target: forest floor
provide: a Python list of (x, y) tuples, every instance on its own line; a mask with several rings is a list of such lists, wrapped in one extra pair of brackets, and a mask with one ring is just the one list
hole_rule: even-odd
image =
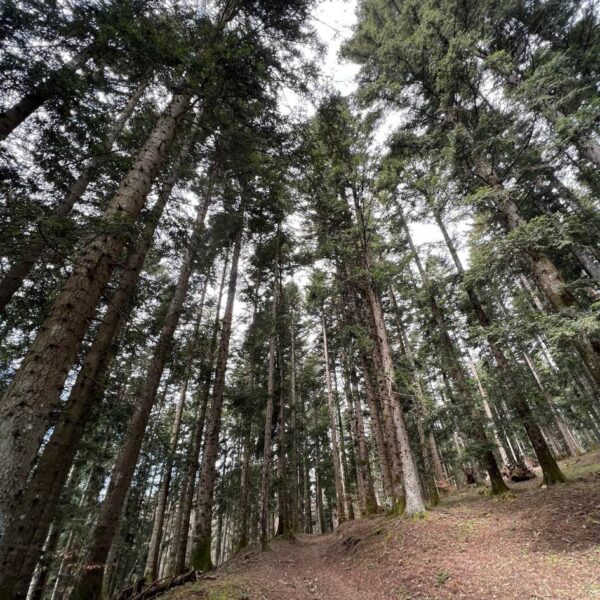
[(252, 547), (243, 550), (225, 565), (198, 582), (173, 590), (163, 598), (170, 600), (390, 600), (465, 598), (472, 599), (577, 599), (600, 598), (600, 451), (562, 462), (562, 467), (570, 480), (567, 484), (547, 489), (540, 488), (541, 479), (511, 485), (513, 496), (504, 499), (490, 497), (480, 488), (464, 490), (444, 497), (440, 505), (419, 519), (379, 516), (343, 524), (335, 533), (324, 535), (298, 535), (295, 540), (276, 539), (271, 544), (271, 551), (263, 553)]

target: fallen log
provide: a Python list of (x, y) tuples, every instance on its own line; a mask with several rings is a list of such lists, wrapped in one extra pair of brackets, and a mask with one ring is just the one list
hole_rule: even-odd
[(183, 574), (165, 578), (146, 584), (143, 579), (137, 582), (132, 586), (124, 590), (117, 596), (116, 600), (147, 600), (154, 598), (163, 594), (172, 588), (194, 581), (198, 580), (200, 575), (198, 571), (191, 571)]
[(536, 474), (528, 466), (523, 463), (511, 463), (504, 466), (502, 470), (502, 475), (507, 479), (514, 482), (526, 481), (531, 479), (536, 478)]

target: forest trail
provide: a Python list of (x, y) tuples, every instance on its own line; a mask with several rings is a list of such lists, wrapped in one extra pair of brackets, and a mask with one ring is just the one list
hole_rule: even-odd
[(382, 516), (343, 524), (336, 532), (326, 535), (299, 535), (296, 540), (273, 539), (270, 552), (263, 553), (251, 546), (204, 580), (173, 590), (163, 598), (170, 600), (405, 600), (413, 599), (438, 600), (450, 598), (555, 599), (576, 600), (600, 597), (600, 469), (598, 452), (561, 463), (572, 480), (566, 485), (548, 489), (540, 489), (540, 479), (512, 485), (514, 497), (500, 500), (482, 494), (475, 488), (448, 496), (422, 520), (410, 520)]

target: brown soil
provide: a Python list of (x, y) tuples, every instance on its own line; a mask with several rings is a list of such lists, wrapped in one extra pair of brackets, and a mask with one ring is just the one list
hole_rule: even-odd
[(208, 598), (212, 600), (389, 600), (465, 598), (474, 599), (561, 599), (576, 600), (600, 597), (600, 453), (592, 453), (563, 465), (571, 480), (568, 484), (548, 489), (540, 489), (540, 479), (512, 485), (514, 496), (502, 499), (489, 497), (476, 488), (451, 495), (422, 519), (404, 519), (383, 516), (347, 523), (330, 535), (299, 535), (296, 540), (273, 540), (270, 552), (261, 553), (255, 547), (245, 550), (206, 580), (175, 590), (165, 598), (176, 600)]

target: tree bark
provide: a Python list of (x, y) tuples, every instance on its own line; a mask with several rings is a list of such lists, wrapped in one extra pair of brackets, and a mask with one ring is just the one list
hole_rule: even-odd
[(274, 406), (275, 374), (275, 359), (277, 327), (277, 319), (279, 299), (279, 287), (277, 278), (275, 276), (273, 286), (273, 297), (271, 313), (271, 328), (269, 342), (269, 354), (267, 388), (267, 401), (265, 414), (263, 459), (261, 483), (260, 519), (261, 525), (261, 545), (263, 550), (267, 550), (269, 533), (268, 527), (270, 510), (270, 495), (272, 443), (272, 434)]
[(106, 497), (102, 505), (98, 521), (93, 533), (89, 552), (80, 578), (76, 585), (73, 597), (81, 600), (100, 598), (106, 560), (114, 538), (125, 498), (132, 479), (146, 429), (156, 398), (156, 394), (165, 365), (171, 351), (175, 332), (178, 325), (188, 291), (190, 278), (193, 272), (201, 234), (204, 229), (204, 222), (211, 197), (209, 190), (198, 209), (198, 214), (177, 282), (170, 300), (168, 310), (146, 372), (142, 389), (135, 403), (135, 409), (123, 444), (116, 459)]
[(212, 567), (210, 558), (212, 512), (215, 478), (215, 467), (218, 451), (222, 407), (228, 358), (239, 262), (242, 242), (243, 225), (240, 225), (235, 240), (228, 286), (227, 301), (223, 321), (223, 327), (218, 350), (211, 409), (206, 434), (205, 450), (199, 489), (192, 555), (192, 565), (194, 569), (201, 571), (207, 570)]
[(185, 485), (182, 487), (183, 493), (180, 504), (180, 514), (176, 522), (176, 541), (173, 545), (171, 554), (169, 558), (167, 571), (169, 575), (175, 575), (186, 571), (186, 560), (192, 507), (201, 449), (201, 445), (214, 371), (215, 355), (221, 320), (220, 313), (227, 272), (229, 253), (227, 249), (224, 260), (220, 285), (218, 290), (214, 324), (204, 365), (204, 374), (201, 389), (195, 401), (195, 416), (192, 442), (189, 446), (186, 461)]
[(402, 223), (407, 240), (422, 281), (429, 290), (429, 301), (432, 313), (440, 335), (441, 349), (445, 366), (449, 372), (461, 396), (461, 408), (465, 410), (469, 416), (470, 433), (474, 441), (482, 446), (481, 461), (489, 475), (493, 493), (498, 494), (507, 492), (508, 488), (503, 479), (486, 432), (484, 426), (484, 417), (477, 408), (470, 391), (468, 383), (459, 358), (458, 351), (448, 332), (444, 316), (432, 291), (428, 276), (421, 262), (404, 217)]
[(344, 381), (346, 397), (349, 405), (353, 407), (353, 417), (355, 424), (357, 444), (357, 466), (359, 485), (362, 490), (362, 494), (361, 511), (363, 516), (378, 513), (378, 507), (374, 489), (368, 448), (365, 430), (364, 421), (358, 388), (358, 379), (354, 368), (349, 366), (346, 356), (344, 358)]
[(321, 319), (323, 354), (327, 392), (327, 399), (330, 427), (330, 432), (332, 448), (332, 455), (334, 474), (334, 478), (336, 497), (336, 508), (338, 525), (342, 524), (346, 519), (344, 500), (343, 475), (341, 470), (340, 457), (337, 436), (337, 432), (333, 394), (329, 363), (329, 359), (326, 324), (324, 316), (322, 314)]
[(116, 265), (124, 245), (123, 225), (134, 222), (142, 209), (154, 180), (165, 161), (181, 121), (191, 106), (190, 95), (180, 94), (173, 98), (126, 175), (105, 212), (104, 223), (108, 231), (98, 235), (88, 242), (74, 262), (75, 266), (23, 360), (13, 380), (0, 401), (0, 534), (4, 532), (14, 517), (28, 476), (49, 422), (50, 415), (58, 405), (64, 384), (99, 300)]
[(187, 393), (188, 383), (187, 377), (181, 385), (178, 403), (176, 409), (161, 483), (158, 495), (157, 504), (154, 512), (153, 527), (150, 539), (147, 559), (143, 578), (147, 581), (155, 581), (158, 577), (158, 567), (159, 555), (163, 533), (163, 527), (172, 476), (173, 464), (178, 441), (183, 411)]
[[(54, 516), (66, 479), (88, 420), (94, 408), (101, 399), (104, 391), (103, 383), (111, 361), (119, 348), (115, 342), (128, 313), (146, 255), (152, 243), (156, 228), (176, 182), (181, 174), (182, 162), (192, 141), (191, 137), (182, 149), (181, 157), (173, 167), (172, 173), (162, 185), (157, 200), (151, 210), (145, 226), (128, 258), (94, 340), (84, 359), (82, 366), (52, 434), (38, 461), (35, 471), (24, 492), (19, 505), (19, 516), (9, 528), (3, 541), (2, 566), (1, 572), (5, 574), (12, 573), (13, 582), (18, 573), (20, 581), (28, 580), (38, 560), (40, 550)], [(4, 590), (5, 581), (10, 577), (0, 575), (0, 590)]]
[[(539, 425), (524, 395), (518, 386), (514, 384), (514, 376), (508, 359), (496, 341), (489, 332), (492, 322), (484, 308), (473, 286), (467, 285), (466, 289), (472, 309), (479, 323), (484, 329), (489, 347), (499, 369), (505, 387), (510, 393), (515, 409), (532, 445), (544, 474), (544, 482), (549, 485), (563, 482), (566, 480), (548, 446), (545, 441)], [(455, 264), (458, 273), (461, 279), (464, 275), (464, 268), (439, 212), (434, 209), (434, 215)], [(505, 452), (503, 458), (506, 462), (506, 454), (494, 428), (494, 430), (498, 446)], [(476, 379), (481, 390), (484, 402), (487, 402), (478, 376), (475, 370)], [(473, 363), (471, 368), (476, 369)]]

